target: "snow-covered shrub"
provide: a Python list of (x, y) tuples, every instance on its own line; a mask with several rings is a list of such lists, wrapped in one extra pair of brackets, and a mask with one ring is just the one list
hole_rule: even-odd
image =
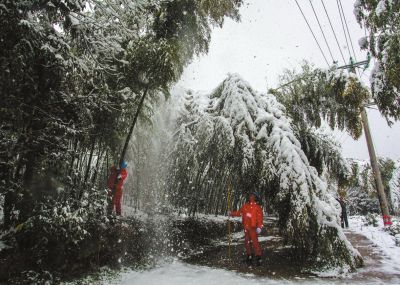
[[(347, 193), (348, 207), (351, 215), (365, 215), (369, 213), (379, 213), (381, 212), (375, 184), (375, 180), (369, 162), (351, 159), (353, 160), (349, 160), (352, 169), (346, 192)], [(399, 211), (400, 192), (398, 187), (399, 183), (399, 163), (387, 158), (380, 158), (379, 163), (383, 185), (387, 199), (390, 213), (395, 216)]]
[(20, 247), (29, 251), (31, 256), (35, 261), (39, 267), (43, 263), (45, 267), (52, 263), (59, 264), (60, 259), (68, 260), (72, 256), (79, 256), (79, 244), (83, 241), (91, 237), (91, 232), (97, 227), (104, 227), (108, 226), (108, 220), (106, 211), (107, 195), (94, 191), (90, 194), (85, 195), (83, 199), (79, 201), (71, 199), (65, 201), (49, 199), (38, 204), (33, 211), (33, 215), (25, 222), (17, 226), (16, 239)]
[(400, 246), (400, 234), (396, 234), (395, 237), (395, 242), (396, 246)]
[(375, 227), (379, 226), (378, 225), (378, 220), (379, 216), (376, 214), (368, 213), (365, 217), (365, 225), (367, 226), (371, 226), (371, 225)]
[(54, 283), (57, 278), (80, 276), (96, 270), (103, 266), (118, 267), (122, 265), (136, 266), (146, 264), (148, 251), (153, 240), (148, 238), (150, 235), (143, 223), (133, 218), (121, 220), (111, 216), (107, 216), (106, 205), (106, 196), (104, 192), (93, 191), (90, 195), (85, 195), (80, 202), (73, 201), (49, 200), (38, 205), (33, 211), (34, 215), (24, 223), (18, 225), (11, 231), (3, 237), (9, 247), (2, 252), (1, 260), (5, 270), (0, 272), (0, 283), (12, 277), (16, 284), (20, 284), (18, 280), (26, 280), (30, 276), (37, 279), (39, 284), (49, 276), (54, 279), (49, 284)]
[(385, 230), (389, 232), (395, 239), (395, 242), (396, 246), (400, 246), (400, 225), (399, 220), (397, 217), (393, 217), (392, 220), (392, 225), (388, 227), (385, 228)]
[(18, 277), (12, 278), (8, 281), (12, 284), (26, 284), (49, 285), (53, 284), (58, 283), (59, 280), (52, 275), (49, 271), (40, 271), (29, 270), (21, 272), (21, 273)]
[(373, 177), (371, 177), (371, 169), (368, 163), (363, 161), (350, 161), (351, 165), (352, 173), (347, 190), (347, 197), (349, 213), (352, 215), (365, 215), (369, 213), (379, 213), (379, 203), (376, 194)]

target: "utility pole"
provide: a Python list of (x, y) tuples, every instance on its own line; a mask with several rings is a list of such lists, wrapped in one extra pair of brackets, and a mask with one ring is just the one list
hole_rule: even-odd
[[(392, 225), (391, 218), (389, 211), (386, 194), (385, 193), (378, 161), (376, 155), (375, 149), (373, 144), (371, 132), (370, 131), (366, 108), (364, 105), (361, 110), (361, 118), (363, 126), (367, 144), (371, 165), (372, 170), (374, 175), (378, 197), (380, 204), (381, 211), (383, 219), (384, 226), (388, 226)], [(355, 68), (365, 64), (369, 64), (369, 59), (366, 61), (354, 63), (352, 62), (352, 58), (350, 58), (350, 64), (339, 68), (348, 68), (352, 73), (357, 74)]]
[(369, 153), (371, 164), (371, 168), (372, 168), (375, 179), (377, 192), (380, 204), (381, 212), (382, 212), (383, 220), (385, 226), (389, 226), (392, 224), (388, 206), (387, 199), (382, 181), (381, 174), (375, 151), (369, 126), (368, 119), (365, 107), (363, 105), (361, 112), (361, 117), (365, 135)]

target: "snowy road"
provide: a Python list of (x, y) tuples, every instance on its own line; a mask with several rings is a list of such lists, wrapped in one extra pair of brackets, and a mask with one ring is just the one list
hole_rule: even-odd
[(118, 280), (102, 284), (107, 285), (132, 285), (136, 284), (145, 285), (193, 285), (197, 284), (208, 285), (231, 285), (248, 284), (255, 285), (259, 284), (266, 285), (276, 285), (280, 284), (293, 285), (305, 284), (318, 285), (359, 284), (364, 284), (368, 285), (377, 284), (400, 284), (400, 280), (397, 279), (390, 282), (378, 280), (362, 281), (356, 281), (351, 279), (338, 279), (334, 280), (330, 279), (295, 279), (291, 280), (263, 278), (248, 274), (239, 274), (233, 271), (230, 271), (202, 266), (189, 265), (179, 261), (174, 261), (171, 263), (166, 263), (154, 269), (145, 271), (132, 271), (123, 273)]
[[(357, 272), (349, 274), (340, 278), (334, 274), (336, 279), (311, 277), (304, 278), (294, 277), (290, 279), (262, 277), (251, 274), (240, 273), (234, 270), (219, 269), (214, 267), (195, 265), (190, 264), (177, 260), (171, 260), (159, 263), (155, 268), (141, 271), (128, 271), (121, 273), (117, 279), (111, 281), (103, 282), (102, 285), (154, 285), (192, 285), (196, 284), (207, 285), (229, 285), (244, 284), (255, 285), (259, 284), (268, 285), (273, 285), (277, 284), (290, 285), (308, 284), (313, 285), (327, 285), (350, 284), (354, 285), (363, 284), (370, 285), (381, 284), (396, 285), (400, 284), (399, 269), (400, 271), (400, 247), (395, 246), (394, 238), (384, 231), (381, 221), (378, 227), (366, 226), (362, 217), (350, 217), (351, 230), (346, 230), (346, 232), (363, 254), (365, 261), (365, 267), (358, 270)], [(241, 233), (237, 233), (237, 238), (241, 238)], [(271, 240), (270, 236), (267, 240)]]

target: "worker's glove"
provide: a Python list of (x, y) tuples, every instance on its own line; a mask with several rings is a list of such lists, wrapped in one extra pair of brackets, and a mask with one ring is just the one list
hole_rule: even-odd
[(260, 234), (262, 230), (261, 228), (257, 228), (256, 231), (257, 234)]
[(118, 180), (120, 180), (122, 178), (121, 174), (118, 174), (117, 179)]

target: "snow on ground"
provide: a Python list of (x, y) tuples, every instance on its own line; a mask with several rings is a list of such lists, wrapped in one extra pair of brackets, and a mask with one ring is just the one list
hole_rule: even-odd
[(349, 218), (349, 222), (350, 230), (363, 235), (369, 239), (376, 246), (376, 250), (380, 251), (384, 257), (382, 261), (382, 271), (389, 273), (400, 273), (400, 247), (396, 245), (395, 237), (389, 234), (384, 228), (382, 219), (378, 218), (378, 226), (376, 227), (366, 224), (366, 218), (363, 216), (353, 216)]
[[(144, 284), (147, 285), (189, 285), (193, 284), (220, 285), (250, 284), (254, 285), (261, 284), (270, 285), (281, 284), (285, 285), (308, 284), (312, 285), (363, 284), (369, 285), (382, 284), (394, 285), (400, 284), (400, 280), (394, 278), (391, 282), (377, 278), (357, 279), (357, 272), (340, 278), (310, 278), (306, 279), (300, 278), (288, 279), (277, 279), (261, 277), (251, 274), (244, 274), (223, 269), (188, 264), (178, 260), (171, 261), (160, 261), (155, 268), (146, 270), (129, 270), (121, 273), (117, 279), (104, 281), (100, 284), (107, 285), (119, 284), (124, 285)], [(362, 216), (354, 216), (349, 218), (350, 229), (346, 230), (363, 235), (370, 240), (374, 245), (373, 250), (378, 252), (383, 257), (380, 261), (381, 267), (377, 270), (389, 274), (398, 274), (400, 271), (400, 247), (396, 246), (395, 238), (384, 229), (382, 221), (378, 219), (378, 226), (366, 225), (366, 218)], [(232, 244), (242, 243), (244, 235), (242, 230), (232, 234)], [(200, 219), (209, 219), (211, 218), (217, 222), (226, 222), (228, 217), (222, 216), (213, 217), (209, 216), (201, 216)], [(270, 236), (266, 237), (262, 236), (260, 240), (270, 240), (280, 237), (274, 236)], [(141, 212), (139, 215), (142, 220), (148, 218), (147, 214)], [(218, 242), (222, 244), (227, 242), (223, 240)], [(337, 277), (341, 275), (328, 275)], [(137, 217), (138, 213), (133, 214)], [(186, 218), (181, 216), (178, 218)]]
[[(244, 232), (242, 231), (238, 231), (240, 232), (236, 232), (231, 235), (231, 241), (230, 245), (239, 245), (244, 243)], [(283, 239), (279, 236), (259, 236), (258, 239), (259, 243), (260, 242), (268, 241), (275, 240)], [(218, 245), (229, 245), (229, 243), (227, 239), (226, 238), (223, 240), (219, 240), (215, 242)]]
[(391, 283), (383, 282), (378, 280), (362, 281), (335, 279), (301, 279), (301, 278), (290, 280), (281, 279), (261, 278), (251, 274), (241, 274), (231, 271), (203, 266), (198, 266), (186, 264), (177, 260), (172, 261), (174, 262), (164, 263), (154, 269), (141, 271), (129, 271), (122, 274), (118, 280), (108, 281), (102, 285), (112, 285), (116, 284), (123, 285), (133, 285), (137, 284), (144, 285), (193, 285), (197, 284), (212, 285), (240, 285), (245, 284), (258, 285), (295, 285), (304, 284), (317, 285), (360, 284), (370, 285), (383, 284), (397, 284), (398, 280)]

